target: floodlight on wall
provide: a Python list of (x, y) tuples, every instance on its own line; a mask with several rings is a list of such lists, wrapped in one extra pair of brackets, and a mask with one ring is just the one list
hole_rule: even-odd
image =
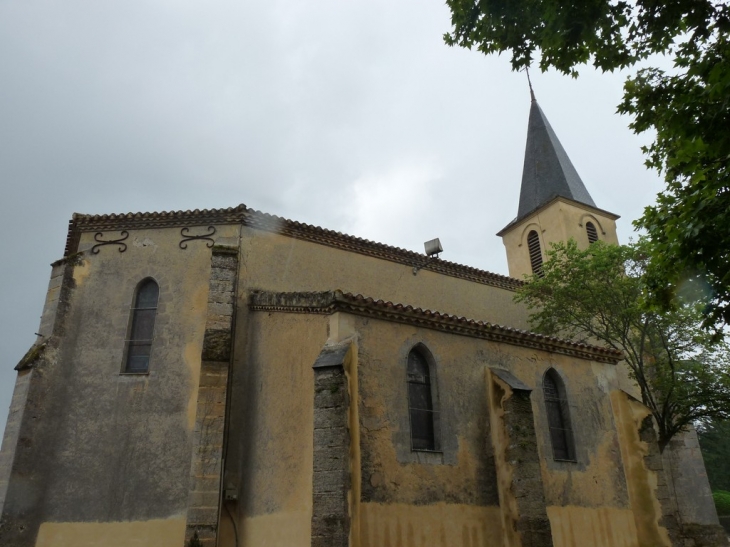
[(425, 254), (430, 257), (436, 255), (437, 258), (439, 253), (444, 252), (441, 244), (439, 238), (435, 238), (424, 243), (425, 250)]
[(417, 275), (418, 271), (426, 265), (430, 259), (434, 258), (438, 258), (439, 253), (443, 252), (443, 248), (440, 242), (439, 238), (435, 238), (424, 243), (425, 253), (428, 259), (421, 264), (413, 267), (413, 275)]

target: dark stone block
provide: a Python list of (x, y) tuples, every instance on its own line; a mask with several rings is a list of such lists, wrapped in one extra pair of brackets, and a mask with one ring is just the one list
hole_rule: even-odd
[(347, 424), (347, 418), (346, 409), (341, 407), (327, 407), (325, 408), (315, 408), (314, 413), (314, 428), (318, 429), (336, 427), (345, 427)]
[(714, 525), (687, 524), (683, 526), (682, 535), (684, 536), (686, 545), (691, 545), (694, 547), (722, 547), (729, 546), (727, 530), (722, 526)]
[(230, 330), (211, 330), (205, 332), (203, 344), (202, 359), (205, 361), (229, 361), (231, 348), (231, 334)]

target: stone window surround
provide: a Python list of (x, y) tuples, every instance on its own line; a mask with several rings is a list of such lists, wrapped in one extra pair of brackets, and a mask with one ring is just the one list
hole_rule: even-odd
[[(393, 440), (398, 461), (402, 463), (414, 463), (431, 465), (456, 464), (458, 447), (455, 439), (445, 436), (444, 432), (450, 430), (445, 425), (440, 406), (440, 399), (438, 375), (438, 360), (430, 348), (419, 338), (410, 338), (402, 344), (398, 354), (398, 365), (403, 379), (401, 391), (398, 398), (400, 402), (397, 412), (399, 433), (395, 434)], [(411, 445), (411, 434), (407, 374), (408, 355), (414, 350), (418, 351), (425, 359), (429, 366), (432, 400), (434, 412), (438, 417), (434, 422), (434, 431), (436, 450), (413, 449)]]
[[(121, 369), (119, 373), (120, 376), (146, 376), (150, 375), (150, 363), (152, 360), (152, 347), (154, 343), (154, 336), (157, 325), (157, 312), (159, 308), (159, 300), (162, 293), (160, 283), (154, 276), (148, 275), (141, 279), (135, 286), (129, 308), (129, 317), (127, 331), (124, 342), (124, 348)], [(148, 360), (147, 370), (143, 371), (127, 371), (129, 344), (131, 339), (138, 295), (140, 288), (148, 281), (152, 281), (157, 285), (158, 291), (158, 295), (155, 310), (155, 320), (153, 324), (153, 328), (152, 335), (150, 339), (150, 354)]]

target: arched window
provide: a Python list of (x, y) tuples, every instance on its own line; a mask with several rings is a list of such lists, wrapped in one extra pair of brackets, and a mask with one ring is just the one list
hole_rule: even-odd
[(528, 233), (527, 240), (532, 270), (536, 275), (543, 276), (542, 267), (543, 262), (539, 238), (537, 231), (533, 230)]
[(596, 228), (593, 223), (589, 221), (586, 224), (586, 230), (588, 238), (589, 244), (595, 243), (598, 239), (598, 234)]
[(134, 301), (134, 305), (131, 311), (129, 334), (126, 346), (126, 351), (124, 373), (146, 373), (149, 368), (150, 356), (159, 292), (159, 287), (153, 279), (146, 279), (140, 283), (137, 289)]
[(571, 425), (567, 398), (562, 380), (554, 369), (549, 369), (545, 374), (543, 382), (544, 397), (553, 452), (553, 459), (575, 461), (575, 452), (573, 434)]
[(411, 433), (411, 442), (412, 450), (437, 450), (437, 444), (435, 422), (437, 417), (434, 409), (430, 370), (427, 359), (415, 348), (409, 353), (407, 367), (408, 398)]

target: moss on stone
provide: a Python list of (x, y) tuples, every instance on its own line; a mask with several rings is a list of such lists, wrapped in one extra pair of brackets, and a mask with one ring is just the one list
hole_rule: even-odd
[(44, 351), (46, 347), (46, 343), (45, 342), (33, 345), (26, 353), (16, 366), (14, 370), (20, 371), (32, 367), (35, 362), (40, 358)]

